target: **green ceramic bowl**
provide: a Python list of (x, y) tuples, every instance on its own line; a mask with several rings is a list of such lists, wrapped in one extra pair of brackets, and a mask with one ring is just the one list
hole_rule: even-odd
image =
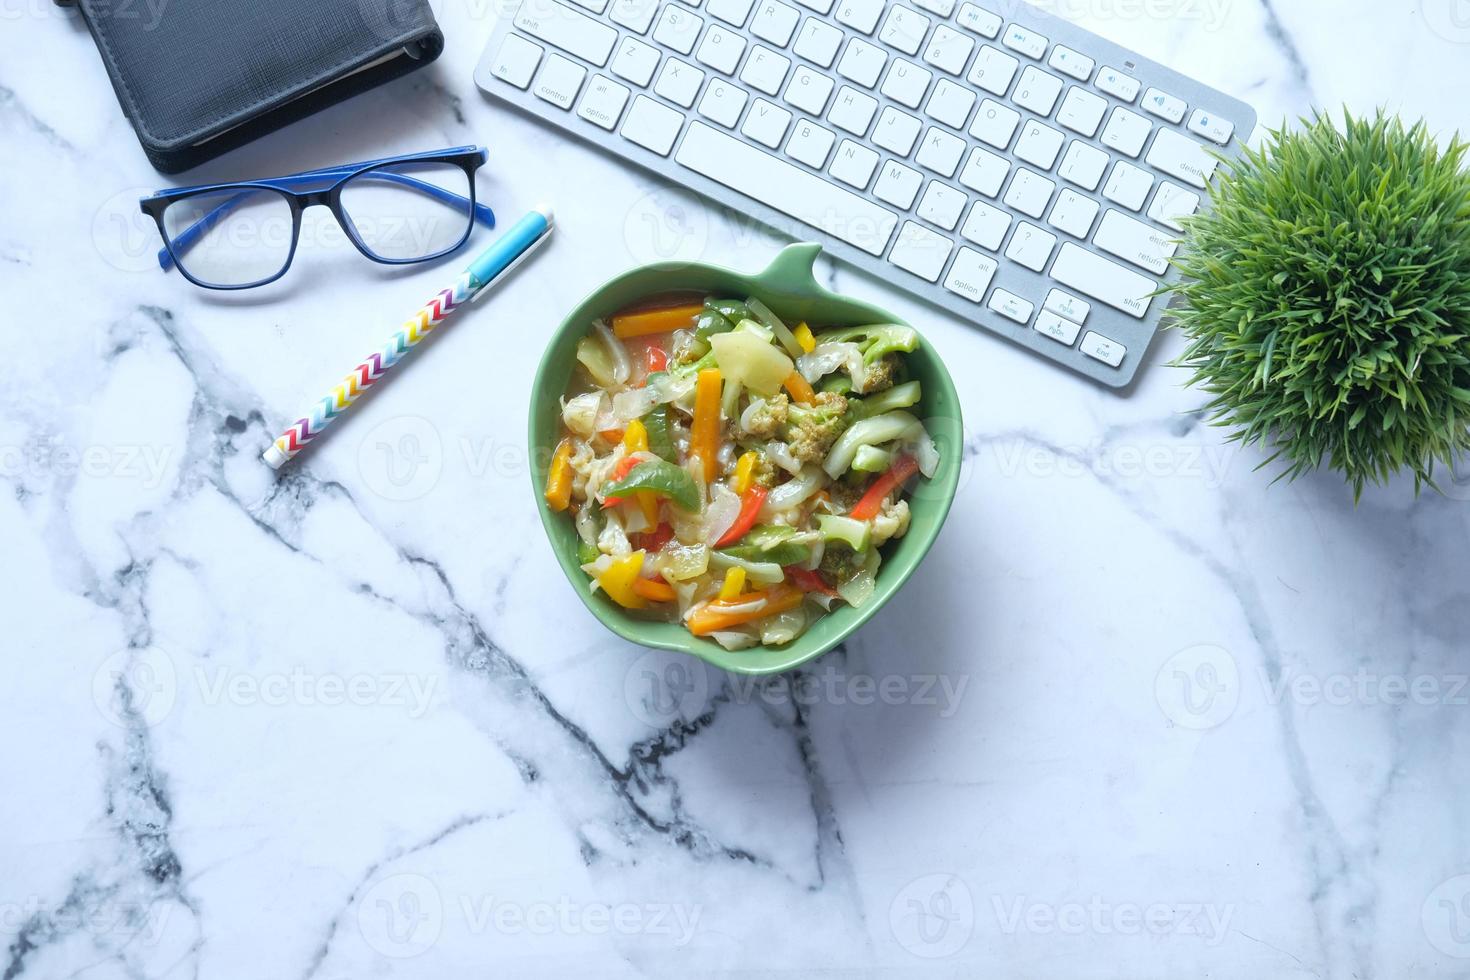
[(542, 496), (548, 461), (560, 437), (560, 400), (576, 364), (575, 345), (590, 330), (590, 322), (652, 295), (684, 289), (740, 298), (754, 294), (783, 319), (830, 327), (901, 321), (880, 308), (828, 292), (813, 278), (813, 265), (821, 250), (817, 244), (792, 244), (781, 251), (765, 271), (752, 276), (709, 265), (671, 262), (649, 265), (621, 274), (590, 294), (570, 312), (552, 337), (537, 372), (529, 415), (529, 442), (533, 489), (548, 538), (573, 590), (602, 623), (622, 638), (648, 647), (682, 651), (729, 671), (745, 674), (769, 674), (798, 667), (836, 646), (875, 614), (909, 578), (936, 540), (956, 495), (962, 452), (961, 408), (951, 377), (927, 340), (907, 359), (911, 375), (922, 382), (924, 397), (917, 411), (940, 449), (942, 463), (932, 480), (920, 481), (911, 499), (911, 524), (906, 536), (886, 546), (874, 596), (861, 609), (843, 605), (820, 619), (798, 639), (784, 646), (727, 651), (714, 641), (693, 636), (681, 624), (654, 622), (624, 610), (601, 592), (595, 592), (577, 560), (578, 539), (569, 516), (551, 511)]

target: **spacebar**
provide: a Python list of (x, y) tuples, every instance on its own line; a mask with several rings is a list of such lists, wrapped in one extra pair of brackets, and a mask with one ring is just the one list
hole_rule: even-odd
[(683, 166), (875, 256), (881, 256), (898, 220), (897, 215), (814, 175), (699, 122), (692, 122), (674, 159)]

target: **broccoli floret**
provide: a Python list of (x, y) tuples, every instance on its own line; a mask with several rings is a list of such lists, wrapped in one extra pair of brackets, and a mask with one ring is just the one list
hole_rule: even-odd
[(857, 345), (867, 369), (865, 378), (852, 378), (854, 392), (868, 395), (894, 386), (901, 363), (898, 354), (911, 352), (918, 347), (918, 335), (912, 328), (893, 324), (881, 324), (869, 326), (846, 328), (823, 333), (819, 338), (820, 343), (851, 343)]
[(895, 354), (889, 354), (870, 364), (861, 388), (862, 394), (869, 395), (892, 388), (898, 373), (902, 365), (899, 356)]
[(819, 392), (811, 405), (794, 404), (789, 406), (787, 422), (782, 431), (783, 438), (788, 443), (795, 458), (804, 463), (816, 463), (824, 459), (832, 445), (848, 425), (846, 397), (833, 392)]
[(778, 432), (787, 422), (789, 411), (789, 401), (785, 393), (779, 393), (764, 401), (763, 405), (751, 412), (746, 424), (747, 431), (758, 437), (769, 439), (775, 437)]
[(753, 482), (768, 488), (773, 487), (776, 481), (776, 467), (765, 452), (759, 452), (752, 476)]
[(837, 584), (845, 583), (862, 569), (863, 563), (859, 554), (846, 544), (830, 541), (826, 546), (818, 569), (828, 581)]

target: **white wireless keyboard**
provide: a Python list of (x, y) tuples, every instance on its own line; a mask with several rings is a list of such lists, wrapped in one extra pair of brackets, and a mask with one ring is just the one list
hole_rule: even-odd
[(789, 234), (822, 242), (829, 251), (931, 303), (1114, 388), (1129, 384), (1141, 364), (1167, 301), (1153, 294), (1178, 276), (1171, 265), (1182, 216), (1198, 211), (1220, 159), (1232, 157), (1256, 125), (1250, 107), (1018, 0), (912, 0), (913, 5), (877, 0), (635, 0), (523, 0), (496, 26), (475, 76), (486, 93)]

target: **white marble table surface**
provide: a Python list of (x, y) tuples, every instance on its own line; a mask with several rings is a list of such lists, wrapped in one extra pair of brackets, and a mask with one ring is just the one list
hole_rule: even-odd
[[(147, 167), (76, 17), (44, 0), (0, 0), (0, 297), (7, 351), (0, 363), (0, 786), (0, 977), (10, 978), (916, 976), (1063, 978), (1470, 977), (1470, 575), (1470, 480), (1416, 501), (1407, 483), (1368, 492), (1357, 509), (1336, 476), (1278, 485), (1196, 416), (1202, 400), (1165, 361), (1180, 341), (1166, 336), (1133, 397), (1117, 398), (842, 267), (822, 267), (835, 284), (920, 323), (959, 379), (968, 427), (963, 487), (943, 537), (903, 593), (844, 647), (786, 680), (755, 686), (614, 640), (577, 604), (543, 541), (524, 464), (526, 396), (547, 326), (581, 294), (625, 266), (674, 255), (758, 269), (779, 239), (512, 115), (481, 97), (469, 78), (495, 9), (488, 0), (435, 0), (449, 46), (437, 65), (211, 163), (188, 179), (260, 176), (397, 152), (482, 141), (492, 151), (479, 188), (504, 217), (551, 198), (562, 220), (555, 242), (507, 288), (454, 326), (301, 464), (277, 481), (256, 459), (269, 437), (439, 284), (446, 267), (386, 276), (336, 241), (306, 246), (288, 280), (252, 296), (211, 296), (149, 266), (154, 234), (135, 212), (139, 193), (169, 183)], [(1056, 9), (1254, 103), (1270, 123), (1321, 105), (1392, 108), (1470, 132), (1470, 10), (1455, 0), (1077, 0)]]

